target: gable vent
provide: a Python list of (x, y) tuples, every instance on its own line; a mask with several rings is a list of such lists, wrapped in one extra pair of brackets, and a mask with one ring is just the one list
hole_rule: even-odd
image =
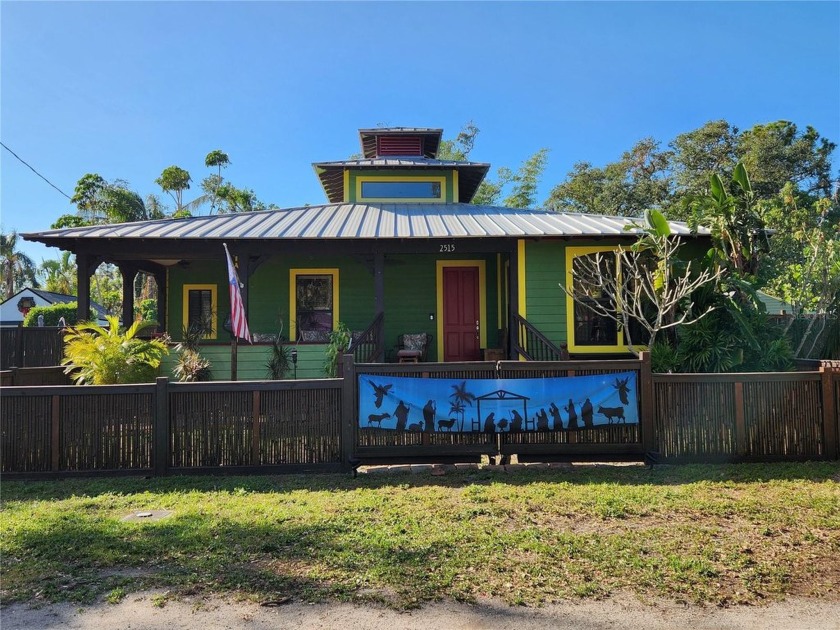
[(378, 145), (377, 150), (378, 156), (423, 156), (422, 137), (418, 136), (380, 136), (378, 139)]

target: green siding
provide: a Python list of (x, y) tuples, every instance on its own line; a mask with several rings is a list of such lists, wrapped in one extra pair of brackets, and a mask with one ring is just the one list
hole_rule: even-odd
[(565, 281), (565, 242), (557, 241), (526, 242), (525, 255), (526, 281), (526, 318), (554, 343), (558, 344), (566, 341), (566, 311), (565, 294), (559, 285)]
[[(237, 352), (237, 380), (268, 380), (267, 364), (272, 346), (264, 344), (250, 345), (240, 341)], [(325, 345), (306, 344), (298, 346), (298, 361), (297, 378), (324, 378)], [(231, 354), (230, 343), (225, 344), (207, 344), (201, 346), (200, 353), (211, 362), (211, 380), (231, 380)], [(175, 380), (172, 371), (177, 362), (178, 354), (173, 350), (162, 364), (160, 374)], [(290, 371), (286, 378), (292, 379), (294, 372)]]

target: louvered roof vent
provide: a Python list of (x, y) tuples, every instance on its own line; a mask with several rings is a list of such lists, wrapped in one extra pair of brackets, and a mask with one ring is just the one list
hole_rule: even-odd
[(395, 135), (393, 136), (379, 136), (377, 139), (377, 157), (394, 156), (423, 156), (423, 139), (421, 136), (401, 135)]

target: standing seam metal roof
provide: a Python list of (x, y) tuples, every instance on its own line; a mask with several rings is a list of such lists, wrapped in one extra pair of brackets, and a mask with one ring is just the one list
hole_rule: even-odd
[[(634, 232), (623, 229), (635, 220), (630, 218), (574, 213), (556, 213), (545, 211), (465, 204), (391, 203), (331, 204), (255, 212), (59, 229), (22, 234), (28, 240), (48, 243), (62, 239), (271, 239), (446, 238), (518, 237), (583, 237), (626, 236)], [(674, 234), (687, 236), (693, 234), (684, 222), (669, 222)], [(708, 230), (702, 228), (697, 233), (708, 235)]]

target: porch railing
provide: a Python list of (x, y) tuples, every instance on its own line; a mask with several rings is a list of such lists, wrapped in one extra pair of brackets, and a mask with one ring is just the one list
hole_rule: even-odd
[(515, 341), (514, 352), (532, 361), (561, 361), (569, 359), (568, 351), (564, 348), (560, 348), (553, 343), (532, 324), (518, 314), (514, 314), (512, 320), (515, 327)]
[(357, 363), (375, 363), (384, 359), (384, 313), (380, 313), (373, 321), (368, 328), (363, 331), (356, 337), (352, 341), (349, 350), (352, 352)]

